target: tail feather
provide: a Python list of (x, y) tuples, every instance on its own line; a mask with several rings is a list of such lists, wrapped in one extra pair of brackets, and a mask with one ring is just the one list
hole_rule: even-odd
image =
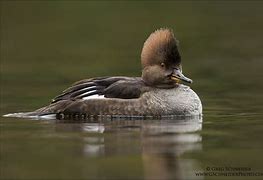
[(38, 119), (56, 119), (56, 115), (60, 109), (64, 109), (67, 105), (71, 104), (73, 102), (70, 100), (62, 100), (55, 103), (49, 104), (49, 105), (36, 110), (32, 112), (26, 112), (16, 113), (12, 113), (4, 115), (2, 116), (7, 117), (14, 117), (21, 118)]
[(55, 113), (45, 114), (38, 114), (34, 112), (23, 112), (21, 113), (12, 113), (3, 115), (3, 117), (11, 117), (22, 118), (37, 119), (45, 119), (47, 120), (56, 119), (56, 115)]

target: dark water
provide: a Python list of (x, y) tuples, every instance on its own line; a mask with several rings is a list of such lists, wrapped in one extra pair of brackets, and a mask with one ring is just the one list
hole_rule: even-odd
[[(36, 1), (1, 1), (1, 115), (12, 112), (30, 111), (47, 104), (49, 100), (75, 81), (93, 76), (116, 75), (140, 76), (140, 52), (144, 41), (153, 30), (162, 27), (171, 27), (180, 41), (180, 48), (183, 60), (184, 74), (195, 80), (191, 86), (199, 95), (203, 104), (203, 119), (150, 120), (146, 121), (133, 120), (129, 121), (120, 120), (95, 123), (66, 123), (51, 121), (42, 121), (0, 117), (1, 138), (0, 175), (1, 179), (158, 179), (263, 179), (263, 158), (262, 154), (263, 144), (262, 78), (263, 56), (263, 23), (263, 3), (259, 1), (201, 2), (190, 1), (166, 2), (108, 2), (60, 1), (54, 2)], [(206, 176), (197, 176), (199, 172), (211, 173)], [(231, 178), (222, 173), (232, 173)]]

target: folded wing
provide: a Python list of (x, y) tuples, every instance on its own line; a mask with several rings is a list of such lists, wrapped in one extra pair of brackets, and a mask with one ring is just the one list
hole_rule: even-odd
[(70, 87), (62, 92), (63, 93), (55, 97), (52, 101), (52, 103), (54, 103), (63, 100), (70, 100), (87, 98), (92, 97), (95, 95), (102, 96), (105, 98), (116, 98), (129, 99), (138, 98), (142, 95), (141, 94), (149, 90), (148, 89), (148, 88), (144, 83), (142, 79), (138, 77), (133, 78), (131, 77), (118, 76), (114, 77), (103, 77), (87, 79), (79, 81), (75, 83)]

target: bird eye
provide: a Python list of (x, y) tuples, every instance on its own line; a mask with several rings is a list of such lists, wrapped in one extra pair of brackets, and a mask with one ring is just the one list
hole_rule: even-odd
[(164, 67), (166, 65), (163, 63), (161, 63), (161, 66)]

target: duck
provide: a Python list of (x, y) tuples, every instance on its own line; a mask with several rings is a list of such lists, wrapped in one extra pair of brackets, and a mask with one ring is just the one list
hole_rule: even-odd
[(152, 116), (159, 117), (172, 115), (179, 116), (198, 116), (202, 115), (202, 104), (200, 99), (196, 93), (188, 86), (182, 83), (193, 83), (191, 79), (183, 75), (181, 57), (178, 46), (178, 42), (172, 30), (168, 28), (160, 28), (151, 33), (144, 43), (141, 54), (141, 60), (142, 72), (141, 77), (111, 76), (90, 78), (78, 81), (65, 90), (53, 99), (50, 104), (32, 112), (22, 113), (16, 113), (12, 116), (27, 117), (39, 117), (53, 115), (58, 119), (63, 119), (71, 117), (80, 117), (85, 118), (89, 116), (107, 115), (114, 116), (118, 115), (123, 116)]

